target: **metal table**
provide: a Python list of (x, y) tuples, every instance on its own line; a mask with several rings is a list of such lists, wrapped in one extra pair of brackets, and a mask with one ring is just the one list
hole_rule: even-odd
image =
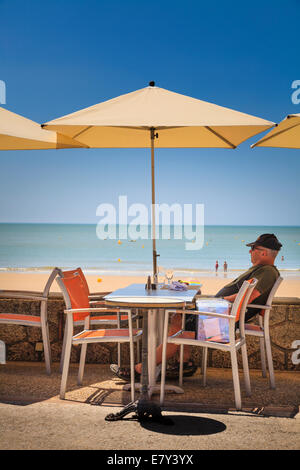
[[(159, 386), (156, 385), (156, 357), (157, 335), (157, 314), (159, 310), (163, 310), (167, 308), (184, 308), (186, 304), (192, 303), (198, 291), (197, 288), (184, 291), (177, 291), (166, 289), (160, 289), (147, 291), (144, 284), (133, 284), (125, 288), (119, 289), (104, 297), (107, 306), (116, 306), (130, 308), (138, 308), (143, 315), (144, 319), (143, 323), (142, 356), (141, 394), (140, 399), (135, 402), (129, 404), (119, 413), (107, 415), (106, 420), (112, 420), (121, 419), (129, 413), (133, 411), (137, 413), (139, 419), (141, 420), (150, 415), (157, 420), (162, 420), (161, 411), (159, 407), (150, 401), (151, 395), (154, 391), (159, 390)], [(174, 386), (168, 386), (167, 389), (171, 389), (178, 393), (183, 393), (182, 388)]]

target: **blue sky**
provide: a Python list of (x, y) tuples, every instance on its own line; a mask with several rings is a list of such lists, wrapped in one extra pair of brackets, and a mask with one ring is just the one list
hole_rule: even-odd
[[(155, 80), (157, 86), (278, 122), (290, 113), (300, 113), (300, 106), (292, 103), (292, 81), (300, 79), (299, 40), (300, 0), (251, 2), (229, 1), (224, 2), (178, 1), (54, 0), (50, 2), (11, 0), (0, 0), (0, 80), (5, 81), (7, 94), (4, 107), (41, 123), (128, 92), (147, 86), (150, 80)], [(203, 149), (162, 149), (156, 151), (156, 202), (205, 204), (205, 224), (268, 225), (300, 225), (299, 200), (300, 150), (249, 148), (262, 134), (245, 142), (237, 150)], [(96, 208), (101, 202), (117, 204), (118, 195), (128, 195), (128, 203), (150, 203), (150, 151), (143, 149), (77, 150), (13, 151), (0, 153), (0, 222), (34, 222), (97, 223)]]

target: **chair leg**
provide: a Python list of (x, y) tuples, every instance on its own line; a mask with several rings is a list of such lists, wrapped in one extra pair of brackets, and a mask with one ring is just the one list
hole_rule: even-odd
[(63, 366), (61, 382), (60, 393), (60, 398), (64, 400), (65, 396), (66, 387), (70, 361), (72, 344), (72, 335), (70, 334), (66, 341), (66, 345), (65, 350), (63, 361)]
[(87, 343), (83, 343), (81, 347), (80, 359), (79, 366), (78, 377), (77, 381), (78, 385), (82, 385), (82, 383), (84, 371), (86, 356), (87, 347)]
[(273, 362), (272, 355), (270, 338), (269, 335), (266, 335), (265, 338), (266, 351), (268, 367), (269, 371), (269, 377), (270, 387), (271, 389), (275, 389), (276, 388), (275, 384), (275, 380)]
[(241, 395), (239, 378), (238, 367), (237, 357), (236, 350), (232, 348), (230, 352), (231, 356), (232, 373), (233, 379), (234, 392), (235, 398), (235, 402), (236, 408), (237, 410), (241, 410)]
[(47, 375), (51, 375), (51, 350), (50, 346), (49, 329), (46, 315), (47, 305), (46, 303), (42, 302), (41, 309), (42, 309), (41, 314), (41, 327), (43, 344), (45, 361), (46, 371)]
[[(140, 343), (139, 339), (136, 343), (136, 357), (137, 355), (136, 360), (138, 362), (140, 362)], [(139, 324), (139, 319), (137, 316), (136, 321), (136, 327), (138, 331), (140, 327)], [(138, 315), (138, 310), (136, 312)]]
[(182, 387), (183, 383), (183, 360), (184, 350), (184, 346), (182, 343), (180, 346), (180, 352), (179, 369), (179, 386)]
[(264, 338), (261, 338), (259, 339), (260, 343), (260, 351), (261, 357), (262, 375), (265, 379), (267, 375), (266, 370), (266, 357), (265, 346), (265, 342)]
[(129, 335), (129, 339), (130, 359), (130, 371), (131, 391), (131, 401), (133, 402), (135, 399), (135, 378), (134, 357), (134, 347), (133, 336), (132, 319), (131, 312), (128, 312), (128, 319)]
[(133, 402), (135, 399), (135, 377), (134, 358), (134, 347), (133, 343), (130, 342), (130, 362), (131, 380), (131, 401)]
[(121, 343), (118, 343), (117, 346), (117, 361), (119, 368), (121, 365)]
[(165, 319), (163, 331), (162, 355), (162, 361), (161, 378), (160, 399), (160, 403), (162, 406), (164, 401), (165, 387), (166, 367), (167, 360), (166, 357), (167, 342), (168, 330), (168, 314), (169, 313), (165, 312)]
[(244, 344), (241, 348), (243, 365), (243, 369), (244, 377), (246, 392), (247, 396), (251, 396), (251, 388), (250, 379), (249, 368), (247, 352), (246, 344)]
[[(121, 365), (121, 347), (120, 343), (117, 343), (117, 362), (119, 368)], [(119, 329), (121, 328), (121, 324), (120, 313), (117, 313), (117, 328)], [(129, 322), (129, 319), (128, 320)]]
[(65, 353), (66, 341), (66, 331), (64, 332), (63, 341), (62, 350), (61, 354), (60, 365), (60, 373), (62, 373), (63, 367), (63, 362)]
[(202, 378), (202, 383), (205, 388), (206, 385), (206, 380), (207, 362), (208, 349), (207, 347), (203, 347), (202, 352), (202, 362), (201, 366)]
[(51, 375), (51, 356), (49, 340), (49, 335), (48, 326), (44, 326), (46, 327), (42, 327), (42, 333), (44, 352), (45, 363), (46, 369), (46, 373), (49, 375)]
[(164, 402), (165, 387), (166, 369), (166, 355), (163, 347), (162, 356), (162, 364), (161, 375), (161, 379), (160, 398), (160, 404), (162, 405)]

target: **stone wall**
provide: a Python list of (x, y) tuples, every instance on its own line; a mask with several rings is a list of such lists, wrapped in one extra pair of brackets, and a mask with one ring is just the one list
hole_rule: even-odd
[[(295, 349), (291, 349), (293, 341), (300, 340), (300, 298), (275, 298), (271, 315), (271, 333), (274, 368), (278, 370), (300, 370), (300, 365), (293, 364), (291, 357)], [(43, 361), (42, 340), (40, 328), (28, 327), (14, 325), (0, 324), (0, 339), (6, 343), (6, 361)], [(52, 362), (60, 362), (64, 325), (64, 303), (60, 296), (51, 295), (48, 304), (48, 316), (52, 358)], [(117, 362), (117, 346), (112, 343), (103, 343), (101, 344), (89, 344), (87, 350), (87, 363), (106, 363)], [(33, 301), (13, 299), (0, 299), (0, 312), (15, 313), (25, 313), (33, 315), (39, 315), (39, 302)], [(247, 345), (250, 368), (260, 368), (259, 340), (252, 337), (247, 337)], [(215, 350), (209, 350), (208, 365), (212, 367), (231, 367), (229, 354)], [(80, 346), (72, 348), (71, 362), (79, 362)], [(200, 365), (201, 357), (201, 348), (193, 348), (192, 355), (196, 362)], [(128, 345), (122, 344), (122, 351), (123, 363), (128, 363)], [(241, 367), (241, 355), (240, 355), (239, 361)]]

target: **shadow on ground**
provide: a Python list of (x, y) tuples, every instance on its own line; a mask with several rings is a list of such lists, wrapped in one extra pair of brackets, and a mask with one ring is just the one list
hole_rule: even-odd
[(140, 423), (142, 427), (153, 432), (171, 435), (185, 436), (192, 435), (208, 435), (223, 432), (226, 428), (225, 424), (217, 420), (208, 418), (191, 416), (187, 415), (168, 415), (169, 419), (174, 423), (170, 425), (166, 425), (151, 421), (146, 421)]

